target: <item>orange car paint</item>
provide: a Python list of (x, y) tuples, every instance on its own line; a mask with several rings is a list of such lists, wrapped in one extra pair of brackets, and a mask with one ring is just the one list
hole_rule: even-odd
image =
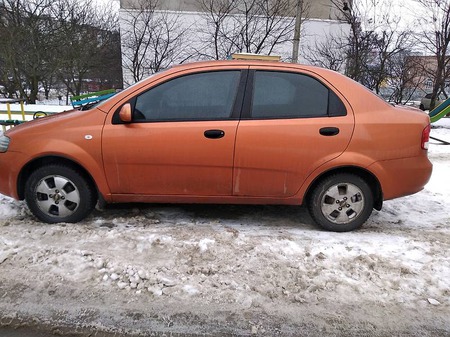
[[(92, 110), (69, 112), (25, 123), (6, 132), (11, 141), (8, 151), (0, 154), (0, 193), (23, 200), (23, 187), (29, 167), (37, 160), (44, 162), (50, 157), (63, 159), (75, 163), (90, 175), (102, 197), (108, 202), (175, 202), (301, 204), (309, 188), (322, 174), (336, 169), (357, 168), (372, 174), (379, 182), (384, 200), (418, 192), (426, 184), (431, 174), (432, 166), (420, 144), (422, 131), (429, 123), (428, 116), (418, 111), (407, 110), (392, 106), (381, 100), (359, 84), (338, 73), (315, 67), (274, 62), (252, 61), (216, 61), (180, 65), (155, 75), (119, 93)], [(250, 69), (296, 72), (309, 75), (319, 80), (333, 90), (343, 102), (347, 110), (347, 116), (295, 119), (204, 121), (157, 123), (112, 124), (113, 115), (134, 96), (168, 80), (182, 75), (213, 70), (227, 70)], [(319, 128), (337, 126), (341, 132), (335, 137), (317, 137)], [(226, 131), (222, 139), (205, 139), (202, 132), (208, 129), (220, 129)]]

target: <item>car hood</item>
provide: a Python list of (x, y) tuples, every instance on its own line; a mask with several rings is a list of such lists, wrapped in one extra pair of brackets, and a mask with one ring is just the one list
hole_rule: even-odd
[(82, 111), (75, 109), (71, 110), (31, 120), (16, 126), (6, 131), (5, 135), (9, 136), (13, 136), (16, 134), (38, 128), (50, 128), (52, 124), (77, 119), (89, 113), (93, 113), (95, 110), (90, 110)]

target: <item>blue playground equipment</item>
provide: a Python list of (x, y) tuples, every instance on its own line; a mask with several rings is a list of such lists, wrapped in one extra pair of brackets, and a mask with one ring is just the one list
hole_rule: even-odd
[(84, 106), (104, 100), (105, 100), (115, 95), (116, 91), (115, 89), (109, 89), (107, 90), (106, 90), (90, 93), (77, 96), (74, 96), (70, 98), (72, 106), (75, 108), (81, 108)]

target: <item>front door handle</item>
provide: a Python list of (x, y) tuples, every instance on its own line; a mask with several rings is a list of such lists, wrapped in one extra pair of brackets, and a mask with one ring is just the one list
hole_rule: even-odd
[(217, 139), (224, 137), (225, 133), (223, 130), (206, 130), (204, 133), (204, 135), (206, 138)]
[(319, 130), (319, 133), (324, 136), (333, 136), (339, 134), (339, 128), (335, 127), (324, 127)]

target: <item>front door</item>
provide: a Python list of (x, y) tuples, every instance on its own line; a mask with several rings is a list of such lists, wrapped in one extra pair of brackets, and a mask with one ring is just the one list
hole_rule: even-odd
[(128, 124), (116, 124), (110, 123), (105, 126), (103, 134), (103, 154), (105, 170), (112, 194), (165, 195), (188, 195), (197, 196), (232, 195), (232, 176), (233, 156), (238, 119), (233, 117), (233, 113), (241, 72), (237, 70), (189, 74), (169, 80), (129, 100), (133, 109), (133, 121)]

